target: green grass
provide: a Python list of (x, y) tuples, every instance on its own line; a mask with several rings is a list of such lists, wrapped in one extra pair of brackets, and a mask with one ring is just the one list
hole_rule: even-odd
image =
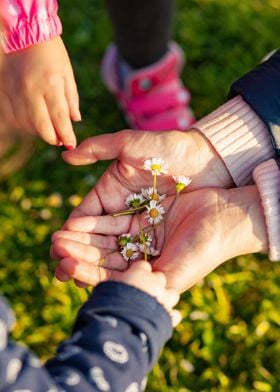
[[(239, 258), (220, 267), (206, 279), (182, 297), (180, 308), (183, 314), (183, 322), (177, 328), (150, 377), (147, 390), (151, 392), (222, 391), (278, 391), (280, 380), (280, 266), (269, 262), (265, 256), (257, 255)], [(0, 194), (0, 267), (1, 290), (9, 299), (18, 319), (13, 338), (30, 346), (44, 360), (54, 353), (56, 345), (69, 334), (78, 308), (87, 296), (85, 291), (77, 289), (73, 284), (60, 284), (53, 278), (54, 264), (49, 257), (50, 235), (60, 227), (79, 198), (84, 196), (106, 167), (105, 162), (81, 168), (67, 166), (60, 158), (60, 151), (38, 141), (36, 154), (22, 170), (0, 186)], [(185, 50), (187, 58), (183, 78), (191, 89), (193, 96), (193, 108), (199, 119), (225, 100), (230, 83), (254, 66), (268, 52), (279, 45), (280, 28), (279, 17), (279, 2), (275, 0), (193, 0), (187, 1), (179, 0), (177, 4), (177, 12), (174, 28), (175, 37)], [(100, 80), (99, 67), (102, 54), (111, 38), (110, 28), (102, 0), (71, 1), (61, 0), (60, 5), (64, 28), (64, 38), (72, 60), (79, 88), (84, 121), (77, 129), (79, 141), (90, 135), (121, 129), (126, 126), (113, 99), (105, 90)], [(61, 206), (55, 206), (56, 192), (61, 196)]]

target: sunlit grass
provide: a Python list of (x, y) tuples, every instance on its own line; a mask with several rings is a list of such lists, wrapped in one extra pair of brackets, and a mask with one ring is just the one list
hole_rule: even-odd
[[(149, 380), (148, 392), (225, 391), (278, 391), (280, 379), (280, 315), (279, 311), (280, 295), (280, 266), (269, 262), (265, 256), (258, 255), (240, 258), (221, 267), (200, 284), (183, 296), (180, 307), (184, 317), (165, 349)], [(36, 154), (21, 171), (1, 185), (0, 192), (0, 267), (1, 290), (9, 299), (16, 313), (18, 321), (13, 336), (17, 340), (27, 344), (44, 359), (53, 354), (57, 344), (69, 334), (77, 309), (87, 296), (86, 291), (77, 289), (72, 283), (62, 285), (53, 279), (54, 263), (49, 257), (50, 235), (60, 227), (72, 209), (87, 192), (106, 167), (104, 163), (82, 168), (70, 167), (61, 160), (59, 151), (38, 141)], [(187, 62), (182, 76), (193, 94), (193, 107), (197, 117), (203, 116), (225, 100), (231, 82), (251, 68), (268, 52), (279, 45), (280, 28), (279, 17), (279, 2), (274, 0), (196, 0), (187, 1), (179, 0), (177, 8), (177, 14), (174, 29), (176, 38), (186, 52)], [(64, 21), (64, 38), (73, 62), (80, 93), (83, 122), (77, 129), (79, 141), (90, 135), (122, 129), (126, 126), (112, 97), (108, 95), (100, 80), (99, 67), (102, 54), (111, 38), (109, 25), (102, 0), (70, 1), (60, 0), (61, 14)]]

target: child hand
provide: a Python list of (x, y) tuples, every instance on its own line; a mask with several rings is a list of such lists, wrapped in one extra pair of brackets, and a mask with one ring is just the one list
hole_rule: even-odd
[(81, 120), (79, 109), (79, 98), (71, 64), (63, 42), (59, 36), (50, 41), (39, 44), (18, 52), (5, 55), (3, 59), (1, 76), (0, 99), (1, 103), (0, 116), (11, 127), (18, 128), (30, 133), (40, 136), (43, 140), (52, 145), (59, 145), (63, 144), (70, 149), (76, 147), (76, 139), (71, 122)]
[(147, 293), (153, 297), (157, 299), (157, 301), (163, 305), (165, 309), (169, 312), (172, 322), (173, 326), (175, 326), (179, 323), (181, 319), (181, 315), (179, 311), (172, 309), (178, 303), (179, 299), (179, 291), (172, 289), (167, 289), (167, 281), (165, 275), (161, 272), (153, 272), (150, 262), (141, 261), (137, 261), (132, 263), (128, 270), (124, 272), (117, 272), (112, 276), (112, 280), (119, 281), (135, 287)]

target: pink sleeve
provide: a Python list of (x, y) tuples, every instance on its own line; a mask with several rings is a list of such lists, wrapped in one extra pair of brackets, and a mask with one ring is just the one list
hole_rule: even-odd
[(38, 43), (50, 40), (62, 33), (62, 26), (57, 13), (58, 9), (58, 5), (56, 0), (0, 0), (0, 19), (2, 26), (2, 30), (1, 39), (3, 48), (6, 53), (18, 51)]

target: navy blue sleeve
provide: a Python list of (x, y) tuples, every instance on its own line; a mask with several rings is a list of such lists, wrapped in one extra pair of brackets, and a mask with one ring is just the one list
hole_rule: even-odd
[(280, 158), (280, 50), (277, 50), (269, 59), (261, 63), (255, 68), (233, 83), (229, 96), (232, 97), (240, 94), (243, 98), (252, 108), (256, 112), (266, 125), (272, 136), (272, 141), (277, 157)]
[(7, 325), (5, 311), (0, 307), (0, 339), (3, 343), (0, 347), (0, 391), (24, 390), (29, 392), (46, 391), (50, 392), (61, 391), (87, 392), (94, 391), (131, 392), (140, 391), (146, 375), (150, 371), (158, 357), (161, 348), (170, 337), (172, 332), (171, 320), (164, 308), (153, 298), (147, 294), (131, 286), (117, 282), (106, 282), (97, 286), (89, 299), (81, 309), (78, 315), (71, 338), (62, 343), (58, 348), (56, 356), (47, 362), (45, 366), (41, 366), (39, 361), (25, 348), (8, 341), (3, 340), (2, 336), (7, 336)]

